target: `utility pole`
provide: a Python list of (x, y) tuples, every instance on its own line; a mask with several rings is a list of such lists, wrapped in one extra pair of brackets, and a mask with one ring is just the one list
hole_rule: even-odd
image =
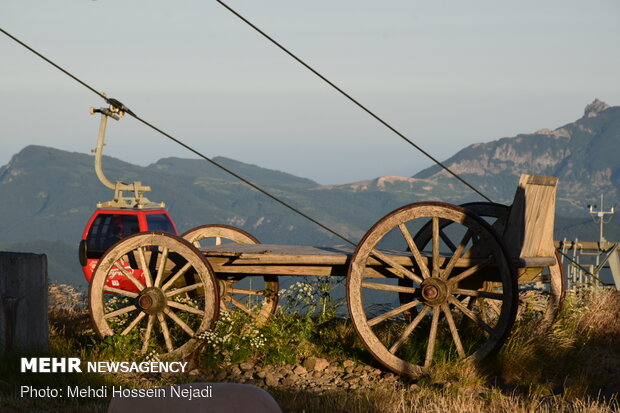
[(615, 212), (615, 205), (611, 207), (610, 211), (604, 211), (604, 196), (605, 195), (601, 194), (601, 200), (600, 205), (601, 203), (600, 211), (597, 211), (597, 205), (588, 205), (588, 210), (593, 216), (594, 222), (600, 224), (599, 242), (602, 243), (606, 242), (604, 235), (604, 224), (611, 222), (611, 217), (606, 222), (605, 217), (607, 215), (613, 215)]

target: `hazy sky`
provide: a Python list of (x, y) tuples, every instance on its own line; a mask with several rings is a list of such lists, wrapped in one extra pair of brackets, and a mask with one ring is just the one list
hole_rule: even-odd
[[(442, 161), (466, 145), (547, 128), (553, 129), (581, 117), (584, 106), (596, 98), (620, 106), (620, 3), (616, 0), (584, 1), (372, 1), (361, 0), (265, 1), (231, 0), (227, 3)], [(98, 89), (125, 103), (137, 114), (211, 157), (220, 155), (328, 183), (342, 183), (388, 175), (412, 175), (431, 163), (214, 1), (28, 0), (1, 0), (0, 26)], [(85, 153), (95, 146), (99, 119), (88, 114), (89, 106), (103, 106), (101, 99), (0, 33), (0, 166), (27, 144), (46, 145)], [(109, 126), (106, 153), (143, 166), (167, 156), (192, 157), (190, 153), (128, 117)]]

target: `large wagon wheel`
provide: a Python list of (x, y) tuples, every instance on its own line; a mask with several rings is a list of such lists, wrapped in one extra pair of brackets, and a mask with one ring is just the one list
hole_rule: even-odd
[[(488, 223), (464, 208), (442, 203), (427, 202), (408, 205), (389, 214), (376, 223), (365, 235), (352, 256), (347, 279), (347, 300), (352, 321), (363, 343), (379, 362), (396, 373), (416, 378), (435, 360), (470, 356), (478, 360), (497, 350), (504, 342), (514, 321), (517, 308), (517, 289), (516, 278), (501, 239)], [(432, 223), (432, 250), (430, 258), (423, 256), (413, 239), (412, 234), (426, 223), (429, 218)], [(444, 219), (453, 224), (450, 233), (444, 234), (439, 225)], [(400, 279), (411, 280), (411, 286), (397, 284)], [(381, 306), (365, 304), (379, 300), (385, 303)], [(454, 252), (446, 244), (457, 245)]]
[[(529, 309), (543, 314), (543, 320), (548, 323), (555, 321), (562, 308), (567, 286), (567, 282), (562, 264), (558, 253), (556, 251), (556, 264), (545, 268), (537, 278), (548, 282), (548, 289), (541, 290), (535, 283), (528, 283), (523, 279), (518, 280), (520, 291), (520, 309)], [(511, 206), (489, 202), (473, 202), (460, 205), (483, 218), (500, 234), (504, 232)], [(414, 237), (416, 244), (420, 250), (424, 250), (428, 245), (432, 236), (431, 222), (428, 222)], [(449, 221), (440, 221), (440, 229), (442, 230), (452, 222)]]
[[(94, 271), (89, 290), (89, 302), (94, 328), (101, 338), (108, 336), (127, 336), (122, 342), (137, 346), (142, 354), (153, 351), (161, 358), (177, 358), (186, 357), (196, 349), (200, 342), (196, 336), (209, 328), (219, 312), (219, 297), (213, 272), (208, 262), (190, 243), (178, 237), (164, 233), (144, 232), (127, 237), (114, 245), (103, 255)], [(186, 285), (184, 277), (187, 273), (191, 275), (193, 283)], [(121, 281), (131, 281), (131, 288), (114, 286), (126, 284)]]
[[(251, 316), (259, 325), (264, 323), (277, 309), (279, 284), (276, 276), (266, 275), (261, 277), (237, 275), (219, 276), (219, 286), (220, 290), (221, 310), (229, 310), (237, 308)], [(234, 227), (222, 225), (204, 225), (192, 229), (183, 234), (182, 237), (192, 243), (198, 248), (204, 248), (210, 245), (219, 245), (229, 242), (244, 244), (259, 244), (258, 240), (247, 232)]]

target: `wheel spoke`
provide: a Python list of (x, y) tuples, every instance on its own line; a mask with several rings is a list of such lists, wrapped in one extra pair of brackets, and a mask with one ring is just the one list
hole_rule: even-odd
[(171, 310), (169, 308), (165, 308), (163, 312), (167, 315), (189, 335), (192, 337), (195, 335), (195, 332), (182, 320)]
[(396, 342), (390, 347), (389, 352), (395, 354), (396, 352), (405, 341), (412, 332), (422, 320), (425, 315), (430, 311), (431, 307), (425, 306), (423, 309), (406, 328)]
[(486, 304), (494, 310), (497, 316), (499, 316), (501, 313), (501, 309), (497, 303), (493, 301), (486, 301)]
[(122, 336), (126, 335), (143, 319), (146, 314), (147, 313), (141, 312), (135, 318), (121, 333)]
[(233, 293), (251, 295), (257, 295), (266, 296), (270, 294), (267, 290), (253, 290), (249, 289), (237, 288), (229, 287), (227, 290), (228, 292)]
[(159, 322), (164, 336), (166, 346), (169, 352), (172, 352), (174, 349), (172, 345), (170, 334), (166, 321), (164, 317), (163, 313), (158, 313), (157, 316)]
[(217, 236), (216, 238), (215, 236), (215, 245), (218, 246), (222, 244), (221, 237)]
[(144, 338), (143, 345), (141, 349), (141, 354), (145, 354), (148, 349), (148, 344), (150, 340), (152, 329), (154, 323), (155, 317), (154, 315), (149, 315), (148, 318), (146, 330)]
[(162, 281), (164, 270), (166, 266), (167, 261), (169, 252), (169, 248), (165, 247), (163, 247), (161, 255), (159, 261), (159, 266), (157, 270), (157, 273), (156, 278), (154, 284), (156, 287), (160, 287), (159, 286)]
[(404, 312), (414, 307), (419, 304), (420, 304), (420, 300), (415, 300), (410, 302), (393, 309), (387, 312), (372, 319), (368, 320), (368, 325), (371, 327), (384, 321), (388, 319)]
[(407, 228), (405, 224), (400, 224), (399, 228), (404, 237), (411, 252), (422, 274), (422, 278), (426, 279), (430, 277), (430, 273), (425, 259), (422, 256), (419, 250)]
[(125, 296), (131, 298), (136, 298), (138, 295), (138, 293), (128, 291), (112, 287), (106, 286), (104, 286), (103, 290), (105, 291), (103, 292), (108, 292), (117, 294)]
[(134, 258), (136, 250), (138, 253), (137, 261), (139, 264), (141, 270), (142, 268), (143, 274), (145, 279), (146, 287), (150, 287), (153, 286), (153, 282), (149, 267), (147, 263), (143, 247), (138, 247), (134, 252)]
[(136, 305), (131, 305), (111, 312), (110, 313), (104, 314), (103, 319), (107, 319), (121, 315), (132, 311), (137, 309)]
[(186, 273), (192, 265), (190, 262), (188, 262), (161, 287), (162, 290), (165, 291), (180, 277)]
[(462, 289), (457, 288), (452, 290), (452, 293), (458, 295), (463, 295), (467, 296), (476, 297), (487, 298), (495, 300), (503, 300), (505, 296), (501, 293), (497, 293), (485, 291), (476, 290)]
[(117, 262), (115, 262), (113, 266), (118, 269), (140, 290), (142, 290), (145, 288), (143, 284), (129, 271), (121, 264)]
[(447, 282), (452, 285), (457, 284), (457, 283), (474, 274), (480, 270), (490, 265), (494, 260), (493, 255), (490, 255), (486, 260), (471, 267), (454, 277), (448, 279)]
[(446, 244), (450, 249), (453, 253), (457, 248), (452, 242), (450, 238), (440, 229), (439, 232), (440, 237)]
[(495, 331), (488, 325), (477, 315), (463, 305), (460, 301), (456, 299), (449, 295), (448, 300), (454, 305), (469, 318), (473, 321), (477, 323), (479, 327), (486, 331), (490, 336), (495, 337), (496, 335)]
[(201, 283), (197, 283), (188, 286), (168, 291), (164, 295), (169, 298), (170, 297), (183, 293), (197, 289), (203, 286), (203, 284)]
[(443, 272), (440, 279), (446, 280), (450, 275), (459, 258), (460, 258), (467, 244), (473, 236), (473, 231), (469, 228), (457, 248), (453, 249), (453, 254), (451, 258)]
[(201, 310), (190, 306), (172, 301), (168, 301), (167, 304), (168, 306), (172, 307), (191, 313), (199, 315), (204, 315), (204, 311)]
[[(485, 222), (477, 211), (439, 202), (420, 202), (398, 208), (377, 222), (363, 237), (349, 261), (347, 277), (347, 300), (351, 320), (363, 344), (380, 363), (396, 373), (416, 379), (425, 374), (427, 366), (435, 365), (439, 359), (449, 360), (473, 355), (479, 360), (498, 350), (508, 335), (516, 312), (515, 275), (502, 240)], [(368, 296), (379, 293), (388, 298), (386, 307), (368, 305)], [(479, 209), (495, 211), (494, 204), (485, 203)], [(395, 241), (402, 246), (393, 251)], [(484, 312), (480, 311), (480, 303), (484, 303)]]
[(407, 278), (421, 284), (423, 280), (417, 275), (396, 262), (395, 260), (375, 249), (373, 249), (371, 254), (392, 267), (390, 271), (400, 278)]
[(414, 287), (403, 286), (384, 284), (368, 282), (362, 282), (361, 287), (376, 290), (390, 291), (397, 292), (410, 293), (414, 293), (418, 290)]
[(465, 357), (465, 352), (456, 326), (450, 310), (449, 304), (443, 303), (441, 307), (444, 313), (449, 326), (450, 331), (458, 353), (460, 357)]
[(231, 299), (229, 301), (234, 305), (243, 311), (252, 316), (255, 316), (254, 312), (244, 304), (236, 299), (232, 297), (228, 297)]
[(433, 217), (432, 220), (432, 276), (439, 277), (439, 269), (440, 245), (439, 222), (439, 217)]
[(437, 330), (438, 326), (439, 318), (441, 312), (439, 307), (435, 307), (433, 310), (433, 314), (432, 319), (431, 326), (429, 334), (429, 342), (428, 340), (425, 362), (424, 366), (427, 367), (431, 365), (434, 353), (435, 346), (436, 342)]

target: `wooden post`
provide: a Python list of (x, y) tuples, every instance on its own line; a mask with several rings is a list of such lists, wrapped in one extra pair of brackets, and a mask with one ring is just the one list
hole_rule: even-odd
[(8, 252), (0, 252), (0, 356), (10, 352), (15, 353), (47, 352), (48, 348), (48, 312), (47, 257), (43, 254)]

